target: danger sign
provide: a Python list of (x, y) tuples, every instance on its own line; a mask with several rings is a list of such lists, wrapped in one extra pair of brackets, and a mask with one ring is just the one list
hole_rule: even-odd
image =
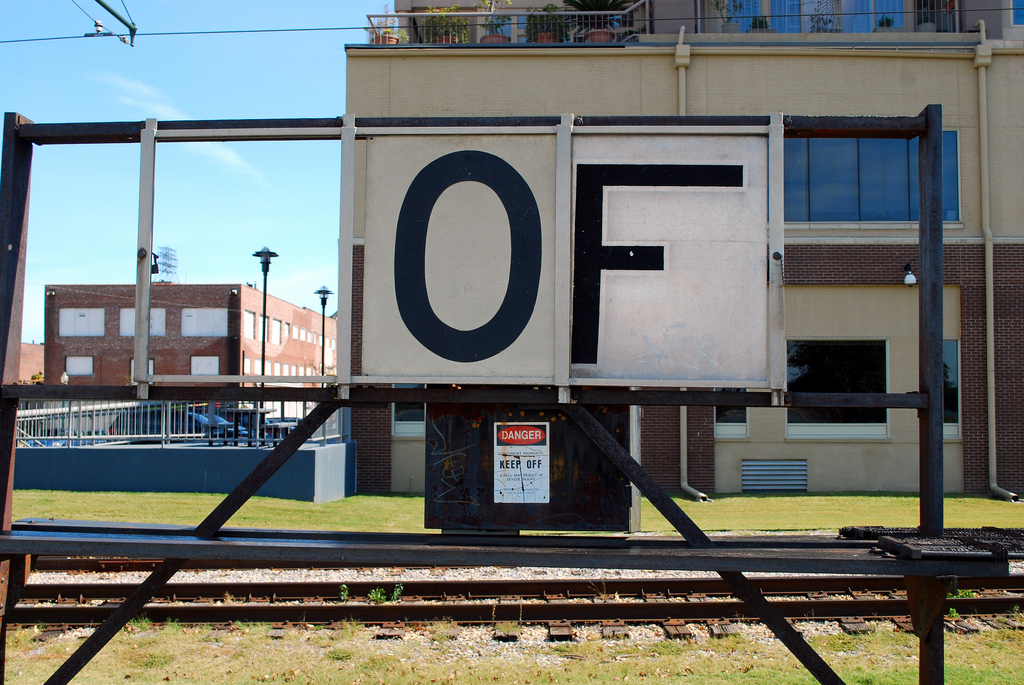
[(549, 423), (494, 423), (495, 444), (494, 449), (494, 503), (546, 503), (550, 501), (550, 451), (548, 439)]

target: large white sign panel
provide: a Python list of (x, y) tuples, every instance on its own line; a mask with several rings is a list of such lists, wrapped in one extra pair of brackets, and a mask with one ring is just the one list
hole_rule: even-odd
[(574, 139), (575, 201), (574, 228), (573, 377), (584, 378), (703, 381), (719, 384), (766, 381), (767, 337), (767, 138), (712, 136), (581, 136)]
[[(382, 135), (368, 139), (366, 147), (366, 219), (362, 377), (380, 382), (665, 385), (685, 387), (768, 387), (768, 135), (755, 132), (739, 135), (630, 132), (626, 129), (558, 138), (553, 134)], [(556, 250), (563, 268), (555, 274)], [(556, 187), (573, 189), (557, 196)]]
[(554, 375), (554, 236), (555, 136), (519, 136), (440, 136), (375, 138), (367, 143), (367, 170), (363, 374), (389, 377), (506, 379), (540, 383)]

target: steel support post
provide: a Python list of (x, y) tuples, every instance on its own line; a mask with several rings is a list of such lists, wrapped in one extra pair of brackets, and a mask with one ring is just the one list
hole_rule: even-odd
[[(943, 308), (942, 217), (942, 122), (940, 105), (929, 105), (921, 112), (927, 121), (926, 130), (919, 140), (920, 215), (919, 238), (920, 279), (919, 302), (919, 391), (928, 396), (928, 408), (919, 413), (920, 532), (924, 537), (941, 537), (943, 533), (943, 378), (942, 337)], [(941, 616), (930, 622), (930, 629), (921, 636), (919, 663), (919, 682), (923, 685), (941, 684), (944, 679), (943, 623)]]
[[(341, 405), (334, 403), (321, 403), (308, 415), (297, 424), (296, 428), (253, 469), (235, 488), (195, 529), (193, 534), (198, 537), (212, 537), (284, 464)], [(152, 598), (187, 561), (186, 559), (165, 559), (143, 583), (139, 585), (47, 681), (47, 685), (65, 685), (81, 671), (91, 660)]]
[[(3, 346), (3, 352), (0, 356), (0, 380), (5, 383), (16, 381), (19, 370), (24, 288), (24, 264), (27, 242), (27, 226), (32, 144), (18, 138), (18, 127), (31, 122), (13, 113), (5, 113), (0, 167), (0, 268), (0, 342)], [(0, 483), (5, 489), (1, 496), (0, 529), (7, 531), (11, 529), (13, 481), (18, 399), (3, 399), (0, 403)], [(0, 562), (0, 583), (4, 589), (0, 620), (0, 685), (4, 682), (5, 649), (7, 621), (5, 608), (10, 579), (11, 561)]]
[[(604, 453), (648, 499), (655, 507), (681, 534), (693, 547), (713, 547), (714, 543), (682, 510), (668, 494), (590, 413), (587, 409), (578, 405), (559, 407), (574, 420)], [(818, 681), (824, 685), (842, 685), (843, 681), (788, 622), (782, 614), (770, 605), (756, 586), (740, 572), (719, 572), (720, 576), (730, 585), (735, 596), (747, 604), (751, 609)]]

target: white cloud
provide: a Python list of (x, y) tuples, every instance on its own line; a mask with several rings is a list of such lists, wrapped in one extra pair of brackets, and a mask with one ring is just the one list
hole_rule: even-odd
[[(187, 115), (170, 103), (167, 95), (159, 89), (133, 79), (109, 74), (102, 77), (102, 81), (116, 89), (115, 100), (120, 104), (138, 110), (146, 117), (155, 117), (159, 119), (189, 119)], [(261, 171), (224, 143), (216, 142), (188, 143), (185, 149), (214, 161), (230, 171), (248, 177), (262, 187), (269, 187)]]

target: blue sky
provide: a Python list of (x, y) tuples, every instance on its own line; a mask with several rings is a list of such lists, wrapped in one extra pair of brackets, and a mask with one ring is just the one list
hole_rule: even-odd
[[(252, 29), (362, 27), (367, 12), (381, 12), (381, 3), (356, 0), (296, 0), (286, 3), (257, 0), (123, 0), (139, 30), (134, 48), (108, 37), (34, 42), (5, 42), (19, 39), (82, 35), (93, 32), (93, 17), (118, 34), (125, 31), (121, 24), (94, 1), (50, 0), (6, 4), (0, 35), (0, 59), (5, 65), (0, 97), (3, 112), (15, 111), (38, 123), (169, 119), (329, 117), (345, 114), (345, 44), (366, 42), (364, 30), (181, 36), (151, 36), (146, 33)], [(340, 163), (340, 142), (282, 142), (274, 143), (166, 143), (158, 146), (154, 245), (176, 249), (180, 283), (256, 282), (262, 275), (253, 253), (266, 245), (281, 255), (272, 263), (267, 292), (315, 310), (320, 306), (313, 291), (323, 284), (336, 291)], [(51, 284), (134, 283), (138, 212), (139, 149), (138, 145), (36, 146), (33, 164), (23, 340), (42, 342), (44, 285)], [(120, 0), (107, 1), (124, 14)]]

